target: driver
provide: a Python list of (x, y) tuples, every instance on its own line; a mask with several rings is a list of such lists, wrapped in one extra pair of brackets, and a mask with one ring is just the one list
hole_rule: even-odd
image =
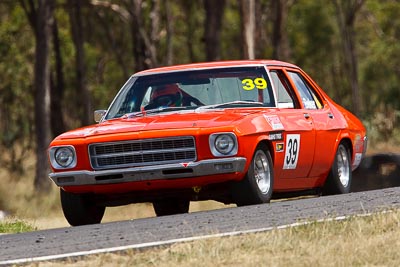
[(175, 84), (167, 84), (169, 85), (164, 85), (154, 88), (151, 94), (150, 98), (150, 102), (146, 107), (146, 109), (151, 109), (161, 107), (177, 107), (182, 106), (182, 99), (183, 97), (181, 89)]

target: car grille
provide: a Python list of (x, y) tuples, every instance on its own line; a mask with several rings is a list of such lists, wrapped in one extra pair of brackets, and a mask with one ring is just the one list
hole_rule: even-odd
[(89, 145), (89, 154), (92, 167), (96, 170), (103, 169), (107, 169), (125, 167), (132, 167), (148, 165), (166, 164), (173, 163), (195, 161), (196, 159), (196, 153), (194, 137), (188, 136), (186, 137), (177, 137), (161, 139), (147, 139), (108, 143), (99, 143)]

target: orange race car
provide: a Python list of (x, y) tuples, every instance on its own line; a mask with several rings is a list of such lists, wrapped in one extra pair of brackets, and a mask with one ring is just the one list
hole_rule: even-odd
[(352, 179), (352, 171), (360, 164), (367, 147), (366, 131), (360, 120), (330, 99), (308, 75), (295, 65), (279, 61), (264, 60), (216, 62), (182, 65), (147, 70), (135, 74), (126, 82), (107, 110), (95, 111), (95, 118), (98, 124), (64, 133), (51, 142), (48, 152), (52, 170), (50, 177), (60, 188), (62, 208), (67, 221), (72, 225), (100, 223), (106, 207), (141, 202), (151, 202), (157, 216), (189, 212), (189, 201), (204, 200), (214, 200), (226, 203), (234, 203), (240, 206), (269, 202), (273, 194), (311, 190), (324, 194), (349, 193)]

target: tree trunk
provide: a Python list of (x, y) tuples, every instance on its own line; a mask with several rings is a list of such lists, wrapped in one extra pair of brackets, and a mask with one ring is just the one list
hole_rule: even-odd
[(273, 52), (272, 58), (286, 61), (290, 61), (290, 51), (286, 27), (287, 29), (287, 20), (289, 4), (288, 5), (288, 0), (272, 0), (273, 26), (272, 40)]
[(78, 99), (79, 103), (83, 108), (81, 116), (81, 125), (88, 125), (92, 123), (92, 107), (90, 93), (87, 86), (86, 77), (85, 53), (84, 48), (84, 37), (82, 21), (82, 16), (81, 11), (82, 1), (78, 0), (68, 0), (68, 5), (71, 27), (72, 37), (76, 51), (75, 52), (76, 75), (77, 83), (76, 89), (79, 97)]
[(36, 173), (34, 183), (35, 189), (42, 191), (46, 191), (50, 189), (50, 184), (48, 180), (48, 175), (49, 169), (47, 155), (47, 150), (51, 137), (50, 128), (50, 44), (52, 29), (54, 6), (54, 0), (39, 0), (37, 11), (36, 24), (36, 42), (35, 53), (34, 76), (34, 83), (35, 95), (34, 99), (35, 103), (35, 120), (36, 140), (37, 144), (36, 151)]
[(164, 4), (166, 20), (166, 49), (165, 64), (168, 65), (172, 65), (173, 63), (173, 44), (172, 40), (173, 34), (173, 25), (170, 4), (168, 0), (164, 0)]
[(270, 37), (269, 33), (265, 30), (265, 25), (267, 25), (270, 18), (269, 13), (270, 13), (269, 2), (258, 0), (256, 0), (255, 3), (255, 34), (254, 32), (255, 38), (255, 58), (262, 58), (266, 55), (265, 54), (264, 52), (266, 47), (270, 46)]
[[(180, 0), (183, 11), (183, 15), (185, 16), (185, 20), (187, 25), (186, 35), (185, 38), (185, 42), (187, 49), (189, 57), (189, 61), (192, 62), (197, 62), (198, 60), (196, 57), (194, 50), (194, 44), (196, 43), (195, 36), (195, 30), (197, 29), (196, 16), (191, 15), (194, 14), (199, 7), (197, 1), (194, 1)], [(164, 1), (168, 2), (168, 0)]]
[(247, 59), (255, 59), (255, 37), (256, 31), (255, 0), (239, 0), (240, 11), (241, 17), (241, 22), (242, 44), (242, 58)]
[(157, 50), (159, 42), (160, 26), (160, 1), (162, 0), (151, 0), (150, 22), (151, 29), (149, 30), (150, 34), (149, 38), (146, 30), (141, 31), (142, 37), (145, 41), (146, 46), (147, 50), (146, 52), (148, 60), (150, 60), (151, 64), (150, 68), (151, 67), (156, 67), (159, 65), (158, 56), (158, 50)]
[(352, 96), (352, 111), (355, 115), (360, 116), (363, 109), (363, 105), (359, 87), (358, 76), (358, 62), (356, 50), (355, 45), (355, 34), (354, 27), (356, 15), (366, 0), (346, 0), (342, 1), (336, 0), (332, 0), (336, 11), (339, 28), (342, 38), (342, 42), (345, 65), (345, 68), (351, 88)]
[(146, 59), (146, 49), (144, 39), (142, 38), (141, 31), (145, 31), (142, 21), (142, 0), (131, 0), (131, 8), (129, 11), (131, 15), (131, 31), (133, 42), (133, 53), (135, 60), (135, 68), (136, 72), (146, 69), (150, 68), (151, 64)]
[(63, 69), (63, 64), (60, 47), (60, 43), (58, 29), (57, 21), (58, 20), (54, 19), (53, 32), (53, 46), (55, 58), (55, 79), (52, 79), (51, 88), (51, 124), (52, 132), (53, 136), (56, 136), (66, 131), (64, 122), (62, 109), (63, 97), (65, 87)]
[(224, 14), (225, 0), (204, 0), (204, 6), (206, 14), (204, 25), (204, 38), (206, 53), (206, 57), (207, 61), (220, 60), (221, 56), (220, 52), (221, 48), (221, 33), (223, 14)]

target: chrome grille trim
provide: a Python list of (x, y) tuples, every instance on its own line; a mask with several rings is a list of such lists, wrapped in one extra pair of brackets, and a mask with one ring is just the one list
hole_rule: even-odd
[(197, 157), (194, 137), (190, 136), (184, 136), (180, 137), (160, 138), (152, 139), (132, 140), (120, 142), (99, 143), (91, 144), (88, 146), (91, 165), (94, 170), (99, 170), (153, 165), (195, 161)]

